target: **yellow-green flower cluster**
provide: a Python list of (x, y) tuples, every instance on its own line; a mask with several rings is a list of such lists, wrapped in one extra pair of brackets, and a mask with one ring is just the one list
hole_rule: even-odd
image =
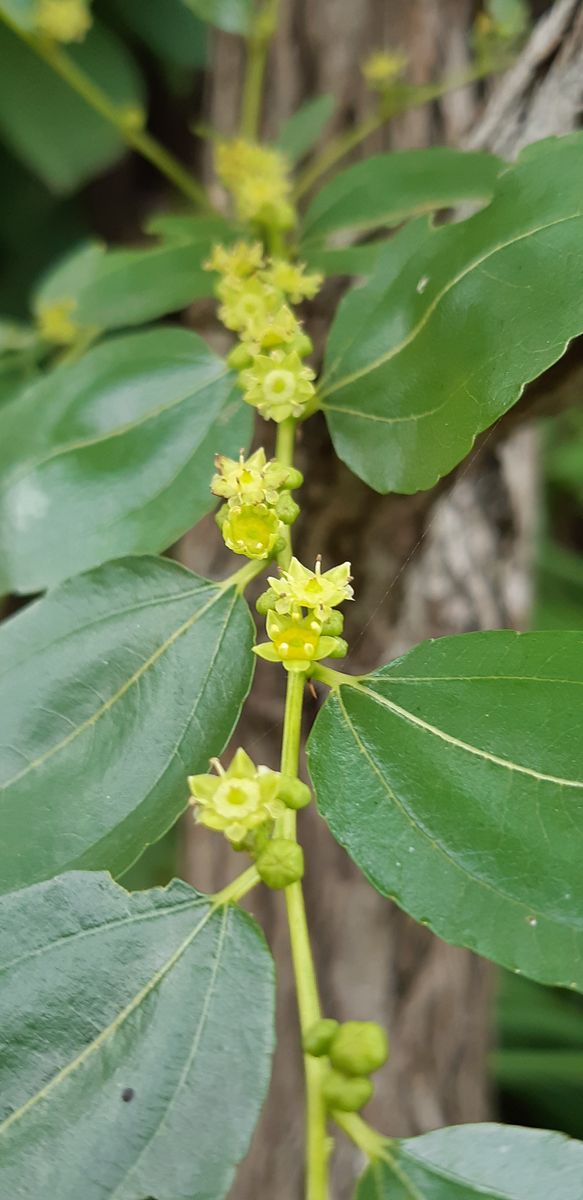
[(190, 776), (188, 780), (191, 793), (191, 803), (196, 809), (196, 822), (223, 833), (235, 848), (255, 853), (260, 851), (266, 843), (274, 820), (285, 812), (286, 808), (301, 808), (310, 801), (310, 792), (306, 785), (297, 780), (288, 779), (264, 766), (256, 766), (243, 749), (238, 749), (228, 769), (224, 770), (218, 760), (211, 760), (217, 774)]
[(280, 577), (268, 579), (269, 588), (257, 601), (258, 612), (267, 614), (266, 628), (270, 642), (254, 647), (255, 654), (269, 661), (282, 663), (286, 669), (306, 671), (315, 662), (325, 658), (343, 658), (349, 648), (341, 635), (343, 628), (343, 615), (336, 610), (338, 605), (353, 597), (349, 562), (322, 573), (319, 559), (315, 571), (311, 571), (293, 557), (289, 569), (280, 571)]
[(292, 185), (288, 162), (285, 156), (274, 148), (269, 148), (243, 138), (218, 141), (215, 152), (215, 169), (218, 177), (232, 196), (236, 215), (241, 221), (265, 228), (284, 231), (292, 228), (296, 220), (296, 213), (291, 201)]
[(302, 361), (314, 348), (290, 305), (315, 296), (323, 279), (318, 273), (308, 273), (302, 265), (275, 258), (264, 261), (261, 244), (240, 242), (231, 248), (216, 245), (205, 267), (219, 273), (221, 278), (215, 290), (220, 301), (219, 316), (224, 325), (238, 334), (240, 341), (228, 357), (229, 365), (237, 371), (246, 402), (257, 408), (261, 415), (278, 423), (291, 416), (298, 417), (304, 414), (315, 393), (313, 382), (316, 373)]
[(66, 43), (83, 40), (91, 25), (92, 21), (89, 5), (85, 0), (38, 0), (35, 16), (35, 25), (37, 32), (59, 42)]
[(80, 333), (80, 327), (76, 322), (73, 315), (76, 307), (76, 300), (65, 298), (61, 300), (39, 303), (36, 312), (38, 331), (43, 339), (55, 345), (66, 346), (72, 344)]
[(371, 54), (362, 65), (363, 78), (371, 90), (382, 92), (386, 91), (406, 70), (408, 63), (408, 57), (400, 52), (375, 51)]
[(246, 460), (242, 451), (238, 461), (218, 454), (215, 460), (217, 470), (211, 482), (211, 491), (226, 500), (216, 518), (226, 544), (233, 552), (254, 559), (268, 559), (285, 546), (284, 525), (291, 525), (299, 513), (299, 507), (290, 494), (291, 490), (300, 486), (303, 481), (301, 473), (294, 468), (286, 467), (276, 460), (266, 461), (265, 451), (261, 448)]

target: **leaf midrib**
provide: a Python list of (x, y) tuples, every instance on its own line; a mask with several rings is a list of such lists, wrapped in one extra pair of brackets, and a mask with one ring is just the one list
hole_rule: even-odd
[[(0, 1136), (4, 1133), (38, 1103), (45, 1099), (59, 1084), (70, 1077), (79, 1067), (108, 1041), (173, 968), (211, 918), (217, 912), (210, 903), (207, 912), (174, 952), (133, 998), (84, 1050), (62, 1069), (42, 1088), (11, 1114), (0, 1126)], [(224, 914), (228, 914), (228, 906), (224, 906)]]
[(30, 763), (14, 776), (6, 781), (0, 788), (0, 794), (24, 777), (30, 772), (37, 769), (74, 741), (88, 728), (92, 728), (103, 715), (112, 709), (115, 705), (180, 637), (192, 627), (225, 593), (232, 584), (227, 582), (227, 586), (219, 586), (214, 596), (191, 616), (157, 647), (132, 675), (89, 717), (63, 739)]
[(319, 390), (320, 400), (325, 401), (326, 397), (339, 391), (383, 366), (411, 344), (426, 325), (441, 302), (462, 280), (497, 254), (513, 246), (522, 241), (569, 221), (581, 219), (583, 212), (578, 211), (566, 216), (528, 230), (523, 233), (497, 245), (481, 256), (474, 259), (437, 294), (426, 309), (417, 324), (399, 343), (365, 366), (326, 387), (325, 383)]

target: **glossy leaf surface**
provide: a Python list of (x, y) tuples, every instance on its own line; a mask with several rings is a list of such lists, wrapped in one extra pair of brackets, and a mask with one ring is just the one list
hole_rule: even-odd
[(326, 237), (337, 231), (359, 232), (376, 227), (396, 226), (409, 217), (458, 204), (462, 201), (488, 201), (493, 193), (496, 177), (505, 164), (497, 157), (484, 153), (469, 153), (445, 147), (435, 147), (430, 149), (402, 151), (375, 155), (336, 174), (318, 193), (310, 205), (303, 220), (302, 237), (305, 242)]
[(192, 220), (190, 237), (175, 238), (138, 248), (108, 249), (101, 243), (89, 243), (68, 256), (46, 275), (34, 296), (34, 307), (71, 299), (76, 304), (70, 315), (78, 325), (106, 330), (144, 323), (185, 307), (195, 299), (213, 294), (214, 277), (201, 266), (208, 256), (212, 245), (214, 222), (201, 221), (199, 229)]
[(129, 895), (103, 874), (75, 872), (7, 896), (0, 901), (0, 1018), (9, 1049), (1, 1063), (0, 1182), (1, 1195), (36, 1200), (58, 1195), (61, 1200), (182, 1200), (185, 1196), (221, 1200), (230, 1187), (237, 1162), (244, 1156), (266, 1091), (273, 1045), (274, 980), (272, 959), (255, 921), (233, 906), (213, 912), (208, 900), (177, 880), (166, 889)]
[(320, 394), (337, 453), (357, 474), (378, 491), (412, 492), (431, 486), (468, 454), (476, 434), (490, 426), (518, 400), (525, 385), (562, 356), (571, 338), (583, 331), (583, 293), (579, 284), (583, 270), (583, 134), (545, 141), (524, 151), (517, 164), (501, 173), (492, 204), (464, 222), (427, 229), (417, 245), (418, 226), (403, 231), (399, 245), (408, 249), (396, 271), (392, 243), (367, 284), (349, 293), (339, 308), (330, 333)]
[(151, 558), (121, 559), (66, 583), (0, 626), (0, 709), (1, 713), (0, 804), (3, 831), (0, 846), (0, 890), (8, 891), (77, 867), (121, 873), (172, 824), (188, 802), (187, 774), (206, 771), (210, 756), (220, 754), (232, 731), (251, 681), (253, 628), (247, 606), (232, 587), (210, 583), (172, 562)]
[[(0, 74), (0, 134), (15, 154), (54, 191), (69, 192), (112, 163), (124, 152), (125, 144), (116, 129), (97, 114), (22, 41), (0, 22), (0, 57), (3, 65)], [(108, 30), (95, 24), (82, 44), (69, 47), (68, 52), (77, 64), (117, 103), (135, 108), (142, 104), (142, 86), (136, 69), (124, 45)]]
[(583, 686), (583, 633), (533, 633), (489, 632), (427, 642), (354, 686), (345, 684), (332, 694), (318, 717), (310, 741), (310, 768), (321, 812), (336, 837), (375, 887), (447, 941), (462, 945), (544, 983), (583, 988), (583, 748), (579, 732)]
[(209, 489), (215, 451), (234, 455), (250, 436), (251, 417), (233, 389), (233, 381), (224, 364), (197, 335), (187, 330), (169, 327), (113, 339), (86, 354), (80, 361), (54, 371), (0, 411), (0, 590), (36, 591), (101, 562), (126, 553), (145, 553), (165, 549), (215, 504)]
[(391, 1162), (377, 1162), (368, 1169), (358, 1185), (355, 1200), (550, 1200), (579, 1200), (583, 1175), (583, 1144), (557, 1133), (491, 1123), (446, 1128), (418, 1137), (394, 1142), (386, 1149)]

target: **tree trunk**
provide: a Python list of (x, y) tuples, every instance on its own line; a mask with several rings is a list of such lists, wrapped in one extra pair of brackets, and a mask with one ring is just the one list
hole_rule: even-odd
[[(358, 601), (347, 615), (347, 635), (351, 648), (348, 670), (370, 669), (427, 637), (501, 626), (525, 627), (530, 603), (530, 571), (537, 488), (536, 434), (526, 427), (502, 442), (499, 428), (487, 435), (453, 479), (433, 492), (410, 497), (379, 497), (367, 489), (333, 456), (323, 421), (317, 417), (305, 429), (297, 463), (305, 471), (301, 518), (293, 537), (300, 557), (309, 564), (321, 551), (326, 566), (350, 558)], [(408, 1135), (453, 1122), (484, 1120), (490, 1111), (486, 1069), (493, 969), (470, 953), (444, 944), (371, 889), (311, 809), (301, 816), (300, 833), (307, 855), (306, 898), (326, 1016), (376, 1019), (388, 1028), (392, 1045), (391, 1061), (379, 1075), (375, 1098), (366, 1115), (391, 1135)], [(412, 79), (422, 84), (463, 68), (468, 58), (468, 33), (475, 10), (471, 0), (282, 0), (280, 23), (270, 62), (264, 132), (270, 135), (304, 97), (332, 90), (337, 100), (336, 130), (359, 120), (368, 104), (357, 66), (371, 49), (397, 44), (410, 54)], [(482, 117), (477, 90), (468, 88), (399, 118), (361, 152), (464, 141), (500, 149), (509, 157), (520, 142), (571, 127), (581, 99), (582, 55), (581, 3), (562, 0), (536, 34), (519, 65), (498, 85)], [(302, 1193), (302, 1066), (283, 897), (264, 890), (251, 896), (250, 907), (264, 927), (278, 966), (278, 1046), (270, 1095), (251, 1150), (232, 1193), (234, 1200), (298, 1200)], [(282, 712), (282, 674), (259, 662), (254, 690), (236, 738), (258, 761), (277, 766)], [(209, 121), (226, 134), (235, 131), (243, 68), (240, 42), (223, 34), (217, 38), (208, 98)], [(217, 889), (241, 867), (221, 840), (188, 826), (185, 851), (185, 873), (201, 888)], [(200, 527), (181, 544), (182, 559), (203, 572), (223, 572), (225, 563), (215, 535), (201, 536)], [(333, 1200), (348, 1200), (361, 1165), (355, 1149), (343, 1141), (333, 1161)], [(332, 314), (330, 307), (316, 314), (315, 327), (324, 329)], [(306, 727), (314, 719), (317, 702), (307, 699)], [(568, 79), (568, 100), (558, 78)]]

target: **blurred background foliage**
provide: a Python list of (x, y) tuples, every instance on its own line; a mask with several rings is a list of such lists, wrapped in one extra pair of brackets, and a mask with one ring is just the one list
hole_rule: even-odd
[[(0, 173), (0, 402), (12, 395), (30, 353), (30, 370), (34, 371), (34, 349), (27, 349), (26, 320), (30, 320), (30, 296), (44, 270), (85, 239), (97, 236), (111, 242), (139, 242), (147, 217), (170, 204), (167, 185), (150, 165), (129, 152), (120, 134), (92, 111), (21, 41), (0, 23)], [(196, 165), (202, 144), (196, 134), (210, 49), (209, 28), (205, 23), (211, 0), (99, 0), (93, 6), (95, 22), (88, 38), (68, 51), (111, 96), (134, 112), (143, 109), (148, 113), (148, 128), (183, 162)], [(583, 997), (546, 988), (500, 970), (498, 976), (491, 1070), (496, 1114), (504, 1121), (549, 1127), (583, 1139)], [(531, 628), (583, 629), (583, 412), (575, 408), (541, 424), (544, 482), (537, 553), (536, 595)], [(179, 869), (179, 836), (176, 827), (126, 873), (123, 883), (132, 890), (165, 884)], [(245, 22), (249, 0), (233, 0), (223, 6), (225, 29), (235, 33)], [(309, 106), (289, 135), (299, 137), (310, 115)], [(322, 104), (329, 110), (330, 97), (315, 100), (312, 117), (318, 123)]]

